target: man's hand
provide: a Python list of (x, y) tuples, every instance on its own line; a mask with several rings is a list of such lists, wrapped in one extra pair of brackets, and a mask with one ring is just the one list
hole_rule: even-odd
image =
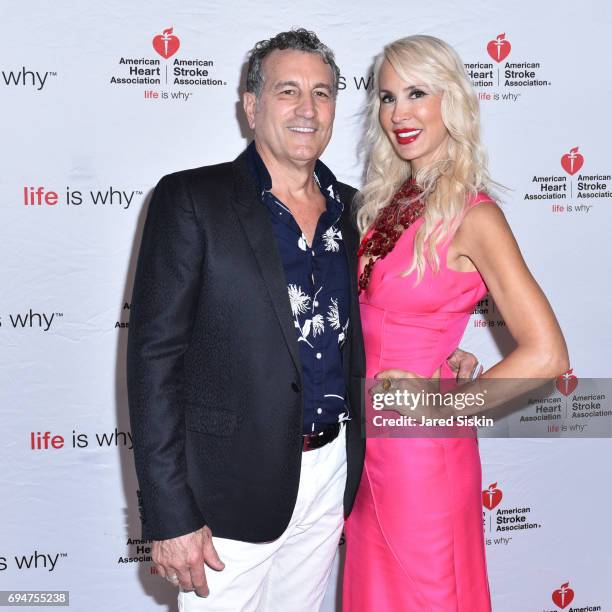
[(179, 585), (185, 591), (195, 591), (200, 597), (207, 597), (209, 593), (204, 567), (205, 563), (213, 569), (219, 571), (224, 569), (225, 565), (220, 559), (214, 547), (212, 540), (212, 533), (209, 527), (205, 526), (194, 532), (167, 540), (153, 541), (152, 550), (152, 557), (156, 568), (160, 575), (166, 578), (175, 585)]
[[(457, 348), (450, 356), (447, 360), (447, 362), (452, 371), (456, 373), (458, 380), (463, 378), (463, 381), (470, 380), (481, 375), (484, 368), (480, 365), (476, 356), (459, 348)], [(474, 370), (478, 367), (477, 371)]]

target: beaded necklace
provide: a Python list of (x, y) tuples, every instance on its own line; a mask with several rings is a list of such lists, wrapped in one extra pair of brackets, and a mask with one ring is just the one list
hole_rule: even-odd
[(357, 253), (358, 257), (367, 256), (369, 260), (360, 275), (358, 287), (360, 293), (366, 289), (369, 283), (373, 267), (377, 261), (384, 258), (394, 247), (403, 232), (421, 216), (425, 208), (425, 203), (420, 199), (413, 201), (407, 206), (401, 205), (408, 200), (412, 200), (420, 194), (420, 190), (416, 187), (413, 181), (410, 179), (402, 185), (389, 204), (380, 211), (376, 220), (373, 232), (369, 235), (364, 236)]

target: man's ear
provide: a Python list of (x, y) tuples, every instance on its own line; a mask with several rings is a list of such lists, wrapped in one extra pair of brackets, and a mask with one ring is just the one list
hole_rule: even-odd
[(255, 110), (257, 101), (254, 93), (250, 92), (243, 92), (243, 106), (250, 128), (253, 129), (255, 128)]

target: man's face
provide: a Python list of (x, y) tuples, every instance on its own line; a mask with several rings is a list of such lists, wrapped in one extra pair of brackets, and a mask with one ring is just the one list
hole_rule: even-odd
[(243, 103), (250, 127), (254, 129), (257, 146), (264, 157), (272, 157), (282, 164), (302, 165), (312, 163), (321, 156), (331, 137), (335, 110), (332, 69), (318, 54), (289, 50), (274, 50), (263, 60), (262, 67), (264, 78), (264, 84), (259, 100), (251, 93), (244, 93)]

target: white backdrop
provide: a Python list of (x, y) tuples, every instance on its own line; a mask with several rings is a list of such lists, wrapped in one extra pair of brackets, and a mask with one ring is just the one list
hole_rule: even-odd
[[(0, 549), (0, 589), (69, 590), (73, 610), (175, 610), (173, 587), (152, 573), (147, 543), (139, 543), (140, 525), (126, 401), (124, 365), (132, 279), (143, 222), (152, 188), (161, 176), (176, 170), (233, 159), (249, 141), (238, 100), (246, 52), (256, 41), (296, 25), (314, 29), (336, 52), (345, 86), (339, 95), (334, 136), (323, 158), (342, 181), (360, 185), (361, 163), (357, 155), (361, 111), (372, 58), (387, 41), (413, 33), (435, 34), (453, 44), (469, 67), (481, 98), (484, 138), (490, 154), (492, 176), (510, 188), (502, 203), (529, 265), (551, 301), (568, 341), (573, 372), (577, 379), (608, 376), (612, 328), (608, 323), (612, 162), (608, 153), (612, 96), (608, 42), (612, 19), (609, 2), (473, 1), (464, 5), (438, 0), (427, 3), (393, 0), (383, 3), (314, 0), (299, 9), (284, 2), (198, 1), (4, 2), (0, 5), (1, 209), (0, 393), (3, 423)], [(612, 610), (609, 467), (612, 455), (610, 439), (486, 439), (481, 442), (484, 497), (483, 516), (494, 611)], [(492, 303), (486, 303), (470, 323), (462, 344), (489, 366), (498, 359), (509, 339)], [(323, 608), (335, 611), (335, 578)], [(174, 69), (199, 70), (199, 76), (173, 76)]]

